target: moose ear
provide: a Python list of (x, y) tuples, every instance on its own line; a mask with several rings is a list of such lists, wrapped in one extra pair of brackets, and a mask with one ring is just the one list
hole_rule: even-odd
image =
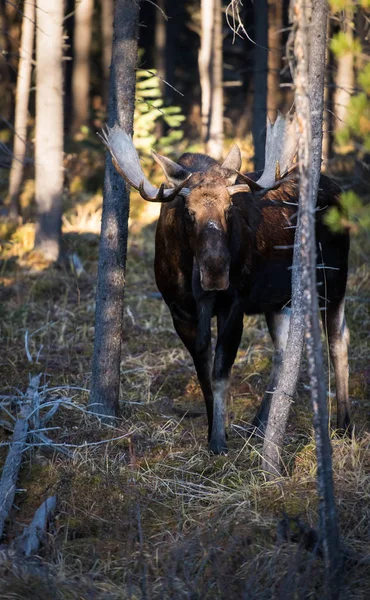
[(240, 171), (242, 163), (241, 153), (239, 148), (235, 143), (229, 151), (223, 163), (222, 164), (222, 168), (233, 170)]
[(152, 154), (154, 159), (161, 167), (168, 181), (176, 186), (183, 182), (189, 176), (190, 172), (185, 169), (170, 159), (159, 154), (152, 150)]

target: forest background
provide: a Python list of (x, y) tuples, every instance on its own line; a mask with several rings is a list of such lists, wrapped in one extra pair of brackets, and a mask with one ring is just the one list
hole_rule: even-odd
[[(42, 372), (40, 394), (43, 404), (58, 403), (58, 414), (49, 418), (47, 435), (51, 444), (36, 435), (27, 452), (17, 496), (18, 516), (13, 515), (6, 529), (7, 540), (16, 539), (41, 502), (52, 493), (58, 497), (57, 515), (41, 550), (41, 567), (20, 571), (16, 564), (3, 563), (3, 595), (17, 591), (19, 597), (50, 597), (50, 572), (57, 579), (53, 597), (202, 597), (294, 597), (295, 593), (321, 598), (322, 570), (321, 559), (296, 541), (303, 530), (310, 535), (317, 522), (315, 459), (304, 372), (287, 434), (284, 461), (287, 476), (279, 488), (269, 485), (260, 471), (260, 445), (243, 434), (265, 387), (272, 354), (266, 328), (258, 317), (249, 317), (234, 372), (230, 417), (231, 425), (230, 456), (210, 459), (203, 446), (204, 411), (190, 360), (175, 336), (167, 312), (156, 291), (152, 269), (156, 213), (133, 193), (131, 203), (121, 378), (122, 417), (116, 428), (100, 425), (84, 411), (90, 387), (97, 257), (104, 172), (104, 151), (96, 133), (106, 121), (113, 6), (109, 0), (60, 3), (61, 24), (51, 39), (53, 49), (60, 47), (59, 56), (33, 49), (29, 55), (31, 85), (26, 110), (26, 136), (15, 133), (16, 89), (22, 51), (22, 25), (35, 23), (35, 17), (23, 15), (32, 4), (2, 0), (0, 32), (2, 54), (0, 88), (1, 138), (1, 329), (4, 351), (0, 364), (2, 396), (5, 400), (1, 451), (4, 457), (13, 428), (10, 396), (27, 391), (29, 376)], [(294, 92), (285, 53), (290, 32), (288, 2), (243, 2), (237, 21), (225, 2), (204, 2), (204, 12), (196, 1), (170, 2), (141, 2), (134, 138), (148, 174), (160, 180), (149, 153), (152, 148), (175, 159), (185, 150), (208, 151), (219, 159), (234, 141), (242, 148), (244, 172), (263, 167), (263, 135), (266, 113), (274, 120), (278, 110), (286, 113), (293, 109)], [(351, 395), (355, 409), (355, 438), (351, 441), (333, 439), (335, 480), (340, 526), (347, 547), (366, 556), (368, 547), (369, 439), (368, 393), (369, 377), (368, 158), (370, 125), (367, 3), (332, 1), (327, 53), (323, 169), (340, 183), (353, 237), (347, 314), (351, 331)], [(61, 76), (53, 128), (46, 131), (53, 147), (60, 131), (58, 156), (64, 161), (37, 173), (37, 168), (51, 157), (50, 149), (37, 134), (37, 119), (45, 116), (48, 90), (42, 98), (40, 74), (56, 59)], [(370, 583), (367, 562), (344, 573), (344, 589), (348, 598), (368, 598)], [(220, 24), (220, 37), (212, 42), (211, 55), (219, 57), (210, 81), (204, 41), (211, 13)], [(37, 2), (36, 39), (47, 33), (47, 21), (39, 24), (51, 6)], [(51, 229), (43, 229), (43, 215), (55, 215)], [(21, 159), (13, 143), (20, 136), (25, 154)], [(344, 225), (336, 212), (330, 216), (334, 228)], [(219, 116), (212, 126), (211, 113)]]

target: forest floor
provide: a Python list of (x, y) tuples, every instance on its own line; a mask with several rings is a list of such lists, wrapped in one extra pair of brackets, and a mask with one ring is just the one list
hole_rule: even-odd
[[(285, 475), (278, 483), (268, 482), (260, 467), (261, 442), (246, 435), (246, 425), (252, 420), (267, 384), (273, 349), (262, 317), (245, 317), (244, 335), (233, 371), (229, 408), (229, 455), (213, 457), (206, 450), (206, 415), (191, 359), (174, 332), (170, 315), (156, 288), (153, 271), (155, 222), (152, 215), (134, 193), (130, 221), (121, 374), (122, 415), (115, 426), (102, 425), (85, 411), (90, 383), (94, 330), (94, 304), (102, 194), (88, 191), (80, 183), (84, 175), (74, 173), (62, 228), (65, 247), (80, 257), (85, 271), (78, 275), (71, 269), (43, 264), (32, 252), (34, 229), (32, 222), (10, 231), (5, 225), (0, 232), (2, 251), (0, 266), (0, 322), (2, 346), (0, 361), (0, 396), (24, 394), (31, 375), (41, 374), (42, 396), (45, 403), (61, 401), (61, 406), (47, 426), (56, 448), (32, 445), (25, 454), (15, 503), (3, 543), (9, 544), (23, 529), (43, 500), (55, 493), (58, 511), (32, 569), (16, 567), (11, 560), (0, 562), (0, 597), (33, 600), (82, 599), (267, 599), (324, 598), (322, 557), (297, 542), (301, 526), (318, 528), (315, 449), (307, 377), (304, 366), (298, 392), (292, 408), (284, 448)], [(350, 390), (355, 428), (353, 439), (337, 439), (333, 433), (333, 468), (340, 528), (345, 551), (365, 560), (347, 559), (343, 566), (343, 598), (360, 600), (370, 598), (370, 391), (370, 296), (369, 235), (361, 234), (352, 241), (347, 313), (351, 335), (350, 358)], [(0, 461), (5, 460), (15, 406), (9, 406), (0, 416), (4, 428), (0, 436)], [(327, 369), (331, 423), (335, 423), (334, 377), (328, 364)]]

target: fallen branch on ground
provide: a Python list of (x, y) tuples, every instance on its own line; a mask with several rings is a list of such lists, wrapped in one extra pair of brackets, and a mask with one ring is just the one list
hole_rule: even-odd
[(40, 380), (40, 375), (32, 377), (25, 396), (24, 402), (21, 403), (19, 414), (14, 427), (13, 437), (3, 470), (0, 482), (0, 538), (2, 537), (6, 520), (13, 504), (16, 490), (16, 485), (23, 455), (23, 450), (25, 446), (28, 434), (29, 426), (29, 418), (34, 409), (38, 396), (38, 391)]
[(39, 547), (45, 536), (48, 522), (51, 515), (55, 510), (56, 506), (56, 497), (53, 496), (46, 499), (37, 510), (31, 522), (24, 530), (21, 536), (18, 537), (15, 542), (15, 546), (16, 550), (27, 556), (37, 553)]

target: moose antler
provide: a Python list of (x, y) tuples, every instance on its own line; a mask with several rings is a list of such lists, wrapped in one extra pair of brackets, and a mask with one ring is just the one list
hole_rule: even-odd
[(159, 189), (152, 185), (145, 176), (142, 170), (137, 152), (130, 136), (120, 128), (120, 126), (116, 123), (113, 128), (106, 126), (98, 135), (112, 156), (112, 161), (117, 171), (125, 180), (130, 185), (139, 192), (143, 199), (153, 202), (169, 202), (175, 198), (182, 189), (184, 194), (188, 194), (188, 190), (183, 189), (191, 174), (183, 181), (175, 187), (170, 189), (165, 189), (163, 182)]
[(256, 183), (260, 188), (265, 190), (277, 187), (278, 183), (295, 170), (295, 166), (293, 163), (297, 148), (297, 142), (294, 119), (290, 121), (286, 118), (279, 114), (273, 126), (268, 118), (267, 125), (265, 151), (265, 165), (263, 173)]

